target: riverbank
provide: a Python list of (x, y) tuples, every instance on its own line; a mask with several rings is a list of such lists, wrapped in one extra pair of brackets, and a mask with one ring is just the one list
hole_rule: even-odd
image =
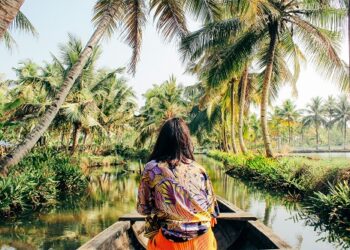
[(207, 155), (224, 163), (227, 174), (240, 178), (249, 182), (283, 194), (288, 199), (302, 200), (306, 211), (317, 215), (319, 221), (331, 229), (336, 231), (346, 242), (350, 241), (350, 171), (350, 162), (346, 159), (310, 159), (303, 157), (283, 157), (275, 159), (267, 158), (260, 155), (234, 155), (219, 151), (210, 151)]

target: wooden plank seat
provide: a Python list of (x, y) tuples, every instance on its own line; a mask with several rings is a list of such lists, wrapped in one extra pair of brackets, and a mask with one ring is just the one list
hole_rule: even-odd
[[(251, 214), (247, 212), (236, 212), (238, 213), (232, 212), (222, 212), (224, 213), (220, 213), (219, 217), (216, 219), (221, 220), (237, 220), (235, 221), (257, 220), (257, 218)], [(133, 222), (140, 221), (144, 221), (146, 217), (135, 212), (133, 213), (131, 213), (123, 215), (120, 218), (119, 216), (119, 221), (129, 221)]]

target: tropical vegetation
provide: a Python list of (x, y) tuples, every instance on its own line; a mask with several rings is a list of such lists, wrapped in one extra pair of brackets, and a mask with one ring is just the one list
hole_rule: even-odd
[[(290, 200), (304, 200), (306, 211), (311, 211), (321, 222), (339, 224), (345, 239), (349, 225), (349, 162), (345, 160), (322, 160), (310, 157), (288, 157), (288, 153), (317, 152), (349, 152), (350, 92), (349, 65), (340, 58), (339, 51), (349, 6), (347, 1), (296, 0), (292, 1), (268, 0), (243, 1), (159, 0), (144, 1), (112, 0), (96, 0), (92, 21), (96, 28), (86, 44), (75, 35), (69, 34), (66, 42), (59, 45), (59, 52), (42, 63), (29, 59), (18, 62), (13, 68), (16, 75), (13, 79), (0, 78), (0, 217), (11, 217), (35, 210), (43, 211), (62, 203), (63, 198), (95, 194), (87, 192), (93, 182), (90, 169), (107, 165), (118, 165), (123, 173), (126, 161), (136, 160), (141, 171), (141, 162), (146, 162), (160, 126), (169, 118), (182, 117), (189, 125), (193, 137), (195, 153), (204, 153), (225, 163), (229, 175), (244, 179), (252, 184), (283, 193)], [(179, 51), (188, 72), (196, 77), (198, 81), (182, 83), (173, 75), (161, 82), (154, 82), (152, 87), (143, 94), (144, 104), (140, 106), (134, 89), (127, 77), (135, 74), (140, 55), (143, 33), (147, 20), (147, 11), (154, 18), (158, 32), (166, 39), (178, 43)], [(297, 106), (294, 99), (301, 90), (296, 86), (302, 67), (309, 62), (324, 77), (342, 92), (340, 96), (324, 98), (315, 96), (303, 107)], [(0, 2), (0, 42), (9, 48), (16, 44), (10, 33), (17, 29), (37, 35), (36, 29), (19, 9), (24, 0)], [(102, 53), (101, 38), (119, 33), (132, 50), (130, 64), (115, 68), (101, 68), (97, 66)], [(291, 86), (294, 96), (277, 105), (280, 88), (286, 85)], [(197, 31), (188, 31), (187, 20), (190, 15), (202, 26)], [(323, 211), (317, 211), (317, 207), (323, 207)]]

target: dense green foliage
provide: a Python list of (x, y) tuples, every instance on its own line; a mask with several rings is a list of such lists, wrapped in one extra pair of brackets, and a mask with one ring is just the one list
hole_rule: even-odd
[(296, 194), (303, 195), (308, 194), (312, 194), (316, 191), (328, 192), (328, 183), (334, 185), (344, 180), (348, 181), (350, 179), (347, 173), (350, 172), (350, 162), (345, 159), (334, 160), (318, 159), (308, 159), (304, 157), (284, 157), (272, 159), (259, 155), (235, 155), (219, 151), (210, 151), (209, 156), (225, 163), (229, 174), (237, 176), (267, 187), (282, 191), (282, 190)]
[(72, 164), (69, 156), (50, 150), (41, 150), (35, 151), (24, 159), (21, 163), (11, 170), (8, 177), (0, 177), (0, 216), (13, 216), (28, 211), (37, 210), (49, 207), (56, 203), (59, 196), (68, 195), (79, 195), (85, 192), (88, 183), (80, 168)]
[[(245, 180), (250, 183), (254, 183), (282, 194), (288, 194), (287, 197), (294, 199), (302, 199), (305, 210), (305, 219), (312, 221), (312, 224), (321, 225), (329, 230), (342, 238), (346, 242), (350, 243), (350, 236), (348, 230), (350, 226), (350, 161), (340, 159), (331, 161), (323, 159), (313, 160), (301, 157), (286, 157), (278, 159), (272, 159), (264, 157), (260, 155), (233, 155), (228, 153), (217, 151), (210, 151), (209, 156), (225, 163), (229, 175), (236, 176)], [(317, 218), (313, 218), (315, 214)]]

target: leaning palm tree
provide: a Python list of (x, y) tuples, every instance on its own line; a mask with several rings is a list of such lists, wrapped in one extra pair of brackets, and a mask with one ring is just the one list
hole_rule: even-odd
[(267, 107), (271, 92), (272, 83), (287, 71), (283, 72), (277, 68), (289, 57), (293, 58), (292, 62), (294, 65), (292, 83), (296, 82), (300, 68), (300, 59), (304, 58), (304, 52), (311, 62), (315, 63), (320, 72), (333, 79), (341, 85), (347, 84), (349, 80), (346, 64), (339, 57), (336, 49), (338, 42), (337, 37), (339, 33), (336, 27), (344, 18), (345, 10), (326, 7), (314, 1), (288, 1), (272, 0), (262, 1), (241, 1), (251, 13), (244, 21), (236, 18), (215, 22), (207, 25), (198, 31), (191, 34), (184, 39), (181, 47), (185, 57), (193, 61), (200, 59), (203, 54), (214, 48), (225, 48), (216, 54), (217, 60), (208, 73), (208, 83), (213, 84), (229, 79), (233, 74), (241, 71), (248, 59), (259, 52), (258, 64), (263, 73), (260, 116), (264, 142), (267, 156), (273, 156), (267, 122)]
[(334, 115), (333, 122), (338, 123), (339, 127), (342, 129), (343, 135), (343, 148), (346, 149), (347, 131), (347, 124), (350, 120), (350, 103), (347, 97), (346, 95), (342, 96), (336, 106), (334, 111)]
[(322, 106), (322, 98), (318, 97), (316, 97), (311, 100), (311, 103), (307, 105), (307, 109), (304, 110), (306, 114), (305, 115), (302, 119), (302, 123), (304, 127), (308, 127), (312, 125), (314, 126), (316, 134), (316, 150), (318, 150), (319, 142), (319, 130), (321, 126), (326, 124), (328, 122), (327, 121), (324, 117), (324, 112)]
[[(132, 47), (133, 51), (130, 63), (130, 71), (135, 72), (136, 64), (139, 58), (142, 35), (142, 29), (144, 28), (146, 19), (145, 14), (146, 3), (142, 0), (133, 1), (127, 0), (98, 0), (95, 6), (95, 12), (93, 20), (96, 26), (95, 30), (80, 55), (76, 62), (67, 73), (64, 81), (51, 105), (49, 106), (37, 125), (12, 152), (0, 161), (0, 173), (6, 174), (8, 167), (16, 164), (33, 148), (38, 139), (42, 136), (49, 126), (58, 112), (74, 83), (81, 73), (94, 49), (99, 43), (102, 38), (107, 35), (111, 35), (121, 23), (123, 28), (122, 33), (126, 42)], [(177, 36), (183, 36), (188, 33), (185, 18), (185, 10), (189, 10), (198, 17), (208, 21), (212, 20), (212, 17), (221, 14), (218, 10), (218, 5), (214, 2), (208, 5), (206, 1), (191, 0), (183, 1), (176, 1), (152, 0), (150, 3), (150, 8), (153, 12), (157, 21), (157, 28), (167, 39), (171, 39)]]

